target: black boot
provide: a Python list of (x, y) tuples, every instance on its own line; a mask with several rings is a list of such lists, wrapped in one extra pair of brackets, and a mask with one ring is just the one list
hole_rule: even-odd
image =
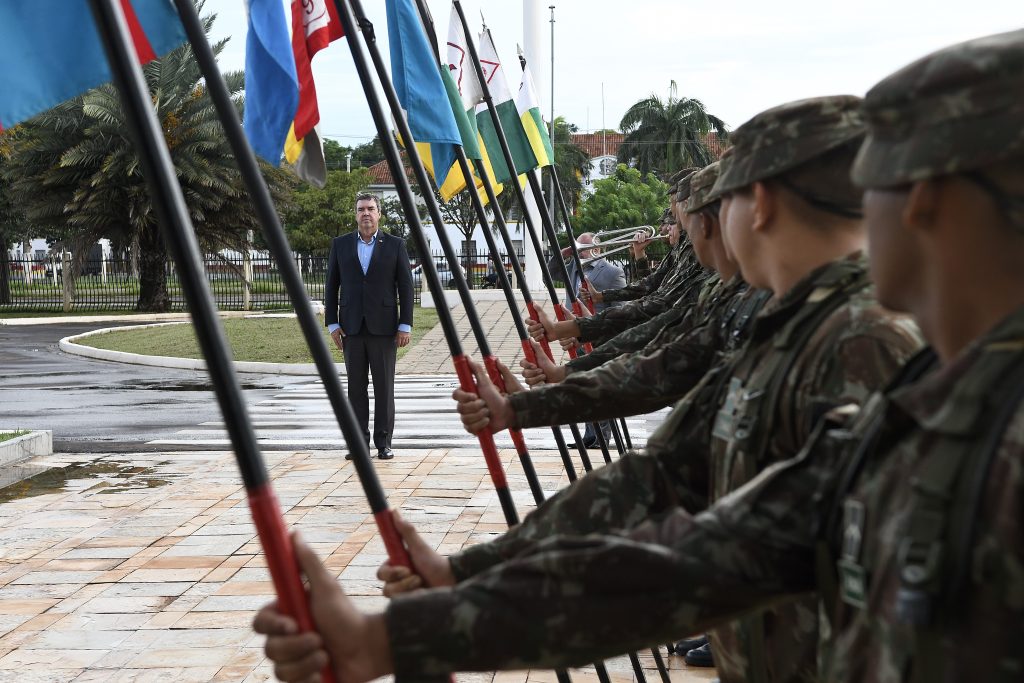
[(707, 643), (697, 648), (688, 651), (684, 657), (686, 664), (697, 667), (713, 667), (714, 665), (710, 644)]
[(706, 635), (685, 639), (679, 641), (675, 644), (674, 649), (675, 653), (682, 656), (691, 650), (695, 649), (707, 644), (708, 640)]

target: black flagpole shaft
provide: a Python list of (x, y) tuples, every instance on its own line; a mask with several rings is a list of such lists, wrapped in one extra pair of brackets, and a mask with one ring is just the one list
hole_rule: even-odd
[(250, 148), (233, 102), (205, 36), (205, 30), (191, 0), (174, 0), (205, 80), (207, 87), (239, 167), (244, 184), (254, 205), (266, 242), (278, 265), (280, 274), (294, 306), (299, 323), (342, 433), (353, 457), (353, 462), (365, 496), (374, 515), (391, 563), (396, 565), (411, 566), (408, 554), (395, 527), (384, 491), (370, 457), (370, 452), (322, 335), (320, 324), (312, 308), (307, 291), (292, 257), (291, 250), (255, 156)]
[[(158, 223), (179, 270), (182, 285), (193, 319), (196, 333), (233, 446), (256, 526), (282, 611), (295, 617), (302, 631), (315, 630), (289, 537), (263, 461), (237, 378), (232, 357), (218, 320), (215, 306), (204, 275), (199, 247), (163, 134), (152, 107), (149, 91), (142, 74), (120, 3), (116, 0), (90, 0), (90, 5), (124, 108), (129, 127), (138, 147), (140, 160)], [(321, 674), (325, 680), (334, 681), (327, 668)]]
[[(477, 50), (471, 38), (471, 33), (459, 0), (454, 0), (453, 4), (458, 14), (467, 38), (467, 49), (483, 91), (484, 98), (501, 148), (503, 157), (511, 176), (510, 183), (523, 212), (523, 220), (535, 251), (539, 257), (543, 257), (543, 249), (535, 226), (527, 208), (525, 196), (518, 182), (518, 173), (499, 117), (492, 99), (486, 78), (481, 67)], [(541, 270), (546, 287), (558, 318), (562, 320), (562, 310), (552, 276), (545, 262), (541, 261)], [(574, 423), (569, 424), (585, 466), (588, 460), (582, 438)], [(550, 359), (554, 360), (549, 348), (545, 348)], [(543, 206), (542, 196), (537, 202)], [(535, 316), (535, 311), (531, 310), (531, 314)], [(576, 355), (570, 350), (570, 355)]]
[[(466, 187), (481, 227), (498, 280), (525, 352), (527, 348), (532, 352), (526, 327), (520, 313), (516, 299), (488, 220), (483, 204), (473, 178), (473, 173), (463, 147), (456, 145), (455, 150), (463, 178), (467, 180)], [(545, 496), (527, 449), (521, 430), (509, 430), (520, 457), (535, 503), (540, 504)], [(425, 31), (436, 54), (438, 50), (433, 20), (423, 0), (417, 0), (417, 9)], [(569, 470), (575, 479), (574, 467), (571, 463), (559, 427), (553, 425), (552, 430), (564, 462), (569, 464)], [(504, 382), (493, 358), (485, 358), (492, 380), (504, 391)], [(491, 204), (495, 211), (495, 221), (499, 223), (507, 239), (507, 230), (498, 204)], [(518, 270), (518, 258), (513, 249), (508, 252)], [(439, 69), (447, 68), (439, 57)], [(481, 167), (481, 176), (486, 174)], [(506, 246), (511, 246), (510, 239)], [(530, 295), (527, 287), (526, 296)]]
[[(523, 215), (535, 249), (539, 257), (543, 252), (540, 246), (536, 230), (528, 211), (524, 195), (518, 181), (518, 174), (501, 122), (494, 105), (479, 59), (461, 4), (460, 0), (453, 0), (453, 4), (459, 16), (467, 41), (467, 47), (482, 88), (489, 113), (502, 149), (502, 153), (512, 178), (510, 182), (523, 210)], [(547, 286), (557, 313), (561, 310), (551, 275), (545, 263), (541, 263)], [(640, 681), (646, 681), (642, 667), (635, 654), (631, 652), (630, 657), (635, 673)], [(606, 462), (610, 462), (607, 444), (600, 429), (595, 425), (596, 434)], [(548, 238), (557, 249), (557, 240), (549, 218), (542, 211), (542, 221), (549, 230)], [(542, 194), (537, 197), (539, 190), (535, 175), (531, 172), (526, 173), (539, 204), (543, 206)], [(598, 677), (606, 680), (607, 674), (602, 664), (597, 664)], [(569, 285), (568, 273), (564, 263), (559, 257), (567, 283)], [(575, 430), (578, 442), (582, 448), (582, 441)], [(567, 287), (567, 292), (571, 294), (571, 287)]]
[[(376, 62), (380, 59), (376, 47), (372, 24), (364, 21), (358, 25), (349, 5), (356, 9), (359, 3), (336, 0), (341, 20), (347, 36), (351, 53), (399, 193), (403, 207), (419, 252), (424, 255), (422, 265), (449, 348), (461, 388), (475, 393), (477, 389), (475, 379), (464, 352), (450, 311), (447, 306), (444, 290), (429, 254), (429, 248), (412, 193), (395, 141), (390, 134), (383, 108), (379, 100), (359, 39), (360, 33)], [(422, 186), (427, 188), (425, 198), (433, 216), (439, 239), (446, 240), (444, 224), (432, 196), (428, 179), (419, 158), (390, 80), (385, 73), (380, 80), (394, 112), (394, 118), (406, 143), (411, 164)], [(484, 429), (477, 434), (486, 464), (508, 525), (518, 524), (519, 520), (493, 436), (489, 429)], [(466, 284), (459, 268), (453, 268), (456, 282), (465, 288)], [(481, 350), (486, 355), (490, 355), (485, 338)], [(467, 314), (475, 313), (470, 300)]]

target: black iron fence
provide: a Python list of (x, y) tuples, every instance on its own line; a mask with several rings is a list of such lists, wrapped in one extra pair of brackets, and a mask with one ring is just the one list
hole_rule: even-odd
[[(10, 259), (0, 262), (0, 312), (82, 312), (135, 310), (139, 299), (140, 283), (138, 265), (128, 258), (101, 258), (87, 260), (73, 277), (64, 277), (74, 269), (70, 258), (57, 256), (40, 259)], [(218, 308), (222, 310), (288, 310), (291, 305), (275, 260), (265, 253), (255, 252), (251, 255), (207, 256), (205, 260), (206, 276)], [(292, 255), (313, 301), (323, 301), (326, 281), (327, 252)], [(497, 278), (489, 257), (481, 254), (460, 254), (457, 259), (472, 288), (495, 287)], [(171, 311), (184, 311), (187, 307), (174, 264), (169, 262), (164, 269)], [(444, 285), (454, 289), (451, 266), (439, 251), (432, 258)], [(414, 299), (417, 304), (424, 286), (421, 263), (414, 259), (411, 264), (415, 289)], [(512, 275), (511, 261), (506, 255), (504, 259), (507, 272)]]

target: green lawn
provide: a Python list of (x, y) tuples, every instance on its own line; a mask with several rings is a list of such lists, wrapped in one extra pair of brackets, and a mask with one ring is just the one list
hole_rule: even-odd
[[(235, 360), (241, 361), (289, 363), (311, 363), (312, 359), (296, 318), (231, 318), (222, 320)], [(191, 323), (143, 329), (113, 332), (84, 338), (80, 343), (91, 347), (148, 355), (196, 358), (201, 357)], [(398, 350), (399, 359), (425, 334), (435, 326), (438, 320), (436, 310), (416, 307), (414, 311), (414, 325), (411, 345)], [(342, 356), (323, 327), (323, 335), (336, 361), (341, 362)]]
[(30, 432), (22, 430), (21, 431), (5, 432), (0, 432), (0, 442), (2, 442), (24, 435)]

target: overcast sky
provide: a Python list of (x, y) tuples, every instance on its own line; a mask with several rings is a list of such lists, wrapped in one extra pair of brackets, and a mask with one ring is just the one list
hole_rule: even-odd
[[(1024, 1), (1020, 0), (789, 0), (736, 0), (721, 2), (673, 0), (541, 0), (545, 49), (550, 43), (549, 5), (555, 5), (554, 68), (555, 112), (585, 130), (616, 128), (627, 107), (653, 93), (666, 98), (671, 80), (677, 82), (680, 95), (698, 99), (733, 128), (764, 109), (786, 101), (818, 95), (849, 93), (860, 95), (888, 73), (939, 47), (971, 38), (1024, 27)], [(314, 71), (319, 96), (322, 134), (350, 146), (373, 137), (374, 128), (346, 46), (339, 40), (314, 58)], [(516, 42), (523, 42), (523, 2), (516, 0), (465, 0), (462, 5), (475, 32), (482, 9), (504, 64), (515, 66)], [(246, 26), (243, 0), (206, 0), (206, 10), (219, 14), (212, 33), (215, 38), (232, 37), (220, 60), (225, 70), (243, 69)], [(377, 29), (383, 55), (387, 59), (387, 34), (383, 0), (361, 0)], [(446, 36), (451, 0), (428, 0), (443, 45)], [(545, 55), (541, 75), (545, 117), (549, 110), (550, 60)], [(508, 72), (510, 82), (517, 81), (516, 70)]]

